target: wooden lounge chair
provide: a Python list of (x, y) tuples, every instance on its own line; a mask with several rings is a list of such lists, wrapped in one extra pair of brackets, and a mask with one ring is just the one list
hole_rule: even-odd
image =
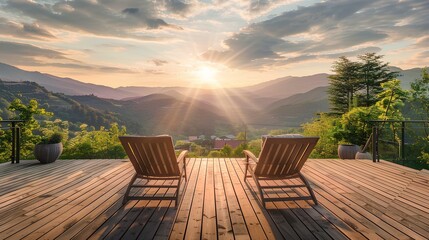
[[(308, 200), (312, 199), (316, 205), (318, 204), (314, 194), (310, 185), (306, 179), (300, 171), (317, 142), (319, 138), (315, 137), (285, 138), (267, 137), (263, 145), (259, 158), (256, 158), (254, 154), (247, 150), (243, 151), (246, 157), (246, 163), (244, 181), (249, 177), (253, 177), (258, 189), (263, 207), (266, 207), (266, 202), (273, 201), (302, 200)], [(271, 188), (271, 189), (303, 187), (306, 187), (310, 195), (311, 196), (279, 198), (264, 197), (264, 189)], [(305, 184), (301, 185), (280, 185), (282, 184), (268, 185), (271, 180), (277, 180), (290, 179), (292, 178), (299, 178)], [(266, 183), (262, 187), (260, 181), (264, 181)], [(247, 175), (248, 170), (252, 175)], [(253, 162), (248, 161), (253, 159)]]
[[(164, 200), (175, 200), (175, 206), (177, 206), (179, 201), (179, 191), (181, 184), (181, 180), (183, 175), (187, 183), (186, 164), (186, 155), (188, 151), (182, 151), (176, 159), (176, 157), (171, 136), (155, 136), (151, 137), (135, 136), (121, 136), (119, 138), (136, 172), (132, 178), (127, 188), (123, 201), (124, 205), (129, 199)], [(165, 197), (130, 196), (129, 194), (132, 187), (141, 188), (176, 188), (175, 196)], [(153, 180), (173, 180), (177, 181), (177, 185), (148, 184)], [(145, 184), (135, 184), (136, 179), (142, 179), (147, 180)]]

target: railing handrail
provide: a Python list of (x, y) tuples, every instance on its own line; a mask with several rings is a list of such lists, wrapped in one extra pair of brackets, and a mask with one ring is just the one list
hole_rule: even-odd
[(401, 122), (410, 123), (429, 123), (429, 120), (370, 120), (367, 122), (371, 122), (375, 123), (379, 122), (381, 123), (386, 122), (390, 123), (395, 122), (399, 122), (403, 123)]
[(409, 123), (416, 123), (425, 124), (429, 123), (429, 120), (389, 120), (385, 119), (387, 120), (370, 120), (366, 122), (373, 123), (382, 123), (382, 125), (380, 126), (376, 124), (372, 127), (372, 131), (371, 135), (373, 148), (373, 160), (374, 162), (379, 161), (379, 136), (381, 132), (381, 131), (380, 127), (383, 128), (384, 127), (384, 123), (401, 123), (400, 130), (401, 134), (399, 154), (402, 162), (403, 161), (405, 160), (405, 132), (406, 124)]
[(0, 122), (24, 122), (24, 120), (14, 119), (11, 119), (7, 120), (0, 120)]

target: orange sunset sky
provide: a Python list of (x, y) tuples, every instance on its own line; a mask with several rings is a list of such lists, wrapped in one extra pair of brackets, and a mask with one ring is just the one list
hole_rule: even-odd
[(0, 0), (0, 61), (27, 70), (38, 71), (64, 77), (70, 77), (81, 81), (115, 87), (124, 86), (191, 86), (201, 84), (209, 84), (226, 87), (236, 87), (255, 84), (285, 76), (303, 76), (318, 73), (329, 73), (332, 63), (340, 56), (347, 56), (353, 59), (360, 54), (371, 52), (384, 55), (384, 61), (404, 69), (427, 66), (429, 57), (429, 1), (407, 0), (300, 1), (292, 0), (265, 0), (257, 1), (235, 0), (191, 1), (165, 0), (75, 0), (71, 1), (43, 0), (39, 1), (19, 0)]

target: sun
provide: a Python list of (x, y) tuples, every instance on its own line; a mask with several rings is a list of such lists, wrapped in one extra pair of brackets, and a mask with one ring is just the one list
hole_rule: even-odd
[(198, 81), (205, 84), (216, 84), (217, 82), (217, 76), (218, 70), (215, 68), (208, 66), (203, 66), (196, 69), (195, 74), (197, 78)]

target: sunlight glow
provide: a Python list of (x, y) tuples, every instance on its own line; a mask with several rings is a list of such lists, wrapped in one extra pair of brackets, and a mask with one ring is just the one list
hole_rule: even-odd
[(198, 82), (199, 80), (201, 83), (208, 84), (212, 84), (212, 85), (217, 83), (217, 76), (218, 70), (212, 67), (208, 66), (202, 66), (204, 67), (199, 67), (195, 72)]

